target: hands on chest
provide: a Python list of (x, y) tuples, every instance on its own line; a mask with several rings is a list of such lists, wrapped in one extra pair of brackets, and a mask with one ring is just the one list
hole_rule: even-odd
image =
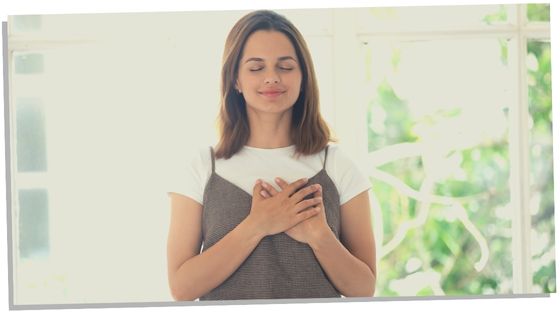
[(289, 183), (280, 178), (276, 178), (276, 182), (280, 188), (280, 190), (275, 189), (271, 184), (261, 180), (257, 181), (253, 189), (253, 197), (251, 209), (249, 216), (262, 231), (266, 235), (271, 235), (283, 232), (292, 238), (300, 242), (308, 244), (319, 241), (321, 237), (330, 231), (326, 218), (321, 185), (317, 184), (306, 186), (308, 179), (302, 179)]

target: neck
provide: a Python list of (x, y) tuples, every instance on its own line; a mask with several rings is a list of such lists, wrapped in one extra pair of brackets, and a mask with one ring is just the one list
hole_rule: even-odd
[(264, 113), (255, 113), (249, 114), (250, 135), (248, 140), (247, 145), (252, 147), (268, 149), (286, 147), (291, 145), (292, 143), (290, 135), (291, 121), (291, 111), (288, 111), (279, 115), (273, 115)]

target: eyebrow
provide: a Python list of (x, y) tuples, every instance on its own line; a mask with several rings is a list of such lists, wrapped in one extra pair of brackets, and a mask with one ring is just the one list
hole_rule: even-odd
[[(264, 59), (257, 57), (252, 57), (248, 59), (244, 62), (246, 63), (254, 61), (257, 62), (263, 62), (264, 60)], [(295, 58), (291, 56), (283, 56), (278, 58), (278, 61), (292, 60), (296, 62), (297, 62)]]

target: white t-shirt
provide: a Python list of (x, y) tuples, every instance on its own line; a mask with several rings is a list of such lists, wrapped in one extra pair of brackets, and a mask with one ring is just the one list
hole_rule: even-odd
[[(277, 176), (289, 183), (304, 177), (309, 178), (318, 173), (323, 167), (325, 154), (324, 150), (316, 154), (307, 156), (302, 155), (298, 158), (294, 157), (295, 145), (287, 147), (271, 149), (264, 149), (245, 146), (237, 153), (229, 159), (215, 159), (215, 172), (226, 180), (252, 195), (254, 185), (258, 179), (263, 180), (280, 190), (274, 180)], [(340, 196), (340, 204), (342, 205), (360, 193), (372, 187), (368, 179), (346, 155), (335, 145), (330, 144), (327, 155), (326, 172), (334, 183)], [(189, 197), (203, 205), (203, 193), (207, 182), (212, 172), (211, 155), (209, 146), (199, 149), (186, 167), (177, 174), (174, 190), (169, 191)]]

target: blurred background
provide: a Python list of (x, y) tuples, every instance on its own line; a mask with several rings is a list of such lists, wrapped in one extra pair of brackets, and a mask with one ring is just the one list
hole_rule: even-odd
[[(549, 4), (279, 10), (302, 31), (311, 49), (321, 93), (321, 110), (343, 149), (371, 179), (372, 223), (376, 237), (378, 273), (376, 296), (484, 295), (556, 292), (553, 183), (550, 18)], [(166, 242), (170, 205), (166, 193), (181, 183), (190, 155), (216, 141), (215, 119), (218, 112), (221, 55), (226, 34), (245, 11), (9, 16), (8, 25), (9, 115), (5, 118), (10, 127), (9, 161), (13, 292), (15, 305), (170, 301), (166, 265)]]

